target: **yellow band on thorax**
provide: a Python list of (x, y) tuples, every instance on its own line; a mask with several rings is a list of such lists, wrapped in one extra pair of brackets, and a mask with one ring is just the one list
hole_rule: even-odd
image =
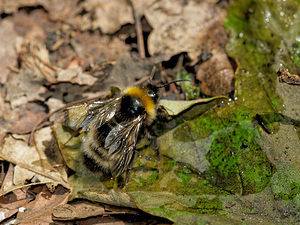
[(145, 109), (150, 118), (153, 119), (156, 117), (156, 113), (155, 104), (152, 98), (148, 96), (144, 89), (136, 87), (131, 87), (127, 89), (126, 89), (124, 93), (130, 96), (132, 96), (140, 98)]

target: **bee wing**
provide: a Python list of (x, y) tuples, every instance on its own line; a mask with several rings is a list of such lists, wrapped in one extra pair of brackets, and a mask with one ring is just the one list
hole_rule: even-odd
[(116, 125), (109, 133), (105, 140), (105, 147), (110, 155), (117, 154), (121, 155), (118, 162), (114, 167), (112, 173), (113, 171), (114, 176), (118, 176), (123, 173), (128, 166), (132, 158), (133, 154), (137, 141), (138, 136), (144, 117), (142, 114), (132, 121)]
[(91, 103), (84, 107), (79, 107), (86, 111), (82, 113), (78, 116), (77, 120), (74, 120), (74, 123), (78, 122), (77, 128), (81, 128), (85, 131), (87, 131), (93, 128), (96, 129), (98, 128), (113, 118), (115, 114), (117, 109), (116, 104), (118, 104), (120, 100), (120, 98), (119, 97), (106, 101), (95, 101)]
[(64, 124), (68, 126), (74, 130), (78, 130), (80, 127), (85, 118), (88, 111), (88, 105), (89, 104), (85, 103), (84, 104), (72, 106), (67, 108), (64, 112), (64, 117), (65, 119)]

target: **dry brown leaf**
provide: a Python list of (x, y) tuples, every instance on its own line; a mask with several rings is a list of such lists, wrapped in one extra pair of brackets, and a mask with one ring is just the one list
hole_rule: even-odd
[(29, 104), (19, 106), (19, 109), (13, 111), (12, 113), (17, 113), (19, 114), (18, 118), (10, 121), (10, 123), (7, 127), (8, 131), (12, 133), (16, 133), (20, 134), (25, 133), (29, 133), (38, 122), (46, 115), (45, 108), (45, 107), (35, 103), (27, 103)]
[(49, 192), (48, 188), (44, 184), (43, 186), (39, 186), (33, 189), (32, 192), (37, 193), (35, 200), (28, 203), (23, 206), (25, 210), (24, 212), (19, 212), (16, 220), (16, 224), (48, 224), (52, 222), (52, 214), (53, 208), (59, 205), (64, 204), (68, 201), (69, 195), (69, 191), (61, 186), (57, 187), (54, 193)]
[(14, 29), (14, 24), (11, 22), (7, 20), (3, 20), (1, 21), (0, 22), (0, 50), (1, 48), (0, 55), (0, 83), (5, 83), (10, 72), (7, 67), (10, 66), (15, 66), (16, 64), (17, 56), (15, 48), (15, 42), (17, 38), (17, 35)]
[(155, 2), (151, 7), (146, 10), (145, 15), (149, 23), (154, 29), (152, 33), (150, 34), (148, 42), (149, 46), (149, 51), (151, 55), (164, 53), (170, 56), (175, 55), (181, 52), (188, 52), (189, 56), (194, 60), (200, 54), (202, 45), (205, 41), (203, 39), (209, 31), (210, 27), (224, 19), (226, 11), (216, 7), (215, 3), (210, 3), (207, 1), (190, 1), (186, 2), (178, 0), (167, 0), (163, 1), (161, 0)]
[(48, 32), (52, 31), (56, 29), (56, 24), (50, 21), (49, 22), (48, 14), (42, 9), (35, 9), (29, 13), (24, 10), (21, 10), (14, 14), (9, 18), (14, 24), (15, 30), (19, 36), (25, 39), (29, 40), (34, 41), (34, 43), (42, 44), (45, 42)]
[[(51, 83), (64, 82), (68, 82), (75, 83), (81, 85), (93, 85), (97, 79), (88, 74), (83, 73), (81, 67), (72, 68), (66, 69), (61, 69), (57, 67), (51, 65), (49, 57), (49, 53), (45, 46), (46, 45), (41, 45), (28, 41), (24, 41), (22, 44), (17, 46), (17, 49), (20, 57), (22, 70), (20, 71), (31, 71), (31, 74), (25, 78), (28, 85), (34, 85), (34, 82), (39, 82), (38, 87), (42, 85), (45, 82), (44, 79)], [(20, 98), (19, 97), (20, 93), (17, 91), (17, 95), (16, 100), (21, 100), (24, 95)], [(29, 99), (32, 100), (39, 99), (36, 92), (34, 94), (35, 99)], [(20, 86), (25, 86), (17, 80), (17, 84)], [(29, 88), (25, 88), (26, 92), (33, 90)]]
[(28, 7), (42, 6), (46, 9), (49, 14), (49, 17), (53, 20), (64, 21), (68, 21), (73, 19), (78, 12), (76, 9), (80, 10), (80, 8), (75, 6), (77, 6), (77, 2), (72, 0), (66, 0), (62, 1), (58, 0), (19, 0), (17, 1), (1, 1), (0, 4), (0, 12), (8, 14), (17, 12), (19, 8)]
[(21, 190), (22, 189), (18, 189), (6, 195), (1, 196), (0, 199), (1, 210), (0, 211), (0, 222), (9, 218), (18, 212), (20, 207), (21, 207), (26, 204), (26, 200), (27, 200), (26, 196), (26, 192)]
[[(9, 163), (9, 167), (7, 171), (4, 175), (5, 176), (3, 180), (3, 183), (2, 183), (1, 184), (0, 193), (5, 192), (2, 190), (5, 190), (12, 186), (13, 184), (13, 176), (14, 168), (13, 164)], [(4, 170), (3, 173), (5, 172)], [(2, 179), (1, 181), (2, 182)]]
[(57, 207), (53, 210), (53, 218), (56, 220), (69, 220), (80, 219), (95, 216), (101, 215), (105, 214), (105, 210), (102, 206), (86, 202), (76, 202), (71, 204), (61, 205)]
[(26, 180), (32, 180), (30, 181), (35, 182), (52, 183), (50, 182), (65, 184), (67, 179), (67, 176), (65, 172), (60, 171), (60, 173), (56, 170), (49, 164), (43, 151), (45, 147), (43, 144), (43, 142), (52, 138), (50, 128), (44, 128), (36, 132), (37, 145), (39, 153), (35, 147), (29, 147), (25, 141), (21, 140), (22, 136), (19, 136), (18, 139), (15, 139), (11, 136), (6, 137), (4, 140), (3, 146), (0, 150), (0, 157), (16, 165), (14, 172), (14, 184), (10, 187), (3, 191), (7, 193), (10, 189), (13, 190), (15, 186), (24, 185), (26, 182)]
[(57, 82), (70, 82), (75, 84), (84, 85), (88, 85), (90, 86), (94, 84), (97, 80), (98, 79), (88, 74), (84, 73), (83, 72), (80, 66), (76, 68), (72, 68), (58, 71), (57, 74)]
[(208, 96), (225, 95), (232, 91), (232, 83), (234, 72), (226, 54), (225, 45), (227, 42), (227, 36), (223, 25), (223, 21), (226, 14), (226, 10), (218, 6), (215, 1), (189, 1), (185, 3), (182, 1), (166, 0), (168, 1), (156, 1), (145, 13), (146, 18), (154, 29), (150, 35), (148, 41), (150, 55), (161, 54), (165, 54), (169, 56), (175, 55), (182, 52), (187, 52), (192, 60), (196, 60), (201, 53), (209, 53), (213, 56), (202, 64), (198, 70), (197, 77), (201, 82), (201, 92)]
[(63, 0), (65, 1), (57, 0), (43, 0), (41, 5), (49, 12), (49, 16), (51, 20), (62, 21), (69, 22), (67, 21), (72, 21), (78, 12), (79, 14), (80, 9), (81, 8), (77, 7), (77, 1), (71, 0)]
[(150, 8), (146, 10), (145, 15), (148, 21), (154, 29), (152, 33), (150, 34), (148, 43), (149, 45), (149, 51), (151, 55), (158, 54), (166, 54), (170, 56), (175, 55), (181, 52), (187, 52), (192, 59), (196, 59), (201, 52), (202, 45), (206, 42), (205, 38), (207, 33), (209, 33), (209, 29), (217, 23), (220, 23), (225, 17), (225, 11), (217, 7), (214, 3), (210, 3), (206, 1), (189, 1), (185, 4), (179, 0), (175, 1), (171, 0), (163, 1), (156, 1)]
[(7, 130), (7, 126), (8, 124), (6, 120), (6, 115), (10, 113), (6, 113), (11, 111), (10, 105), (6, 102), (5, 101), (5, 91), (4, 87), (0, 87), (0, 143), (2, 143), (2, 141), (6, 134)]
[(127, 208), (116, 207), (108, 205), (102, 205), (95, 203), (84, 201), (81, 201), (77, 202), (72, 202), (68, 204), (64, 205), (61, 205), (53, 209), (53, 219), (58, 220), (64, 221), (67, 220), (73, 220), (99, 216), (103, 215), (124, 214), (138, 215), (137, 211), (133, 209)]
[(86, 32), (82, 33), (77, 32), (73, 39), (71, 41), (72, 46), (76, 52), (83, 61), (83, 65), (91, 65), (89, 64), (96, 65), (102, 63), (106, 61), (116, 60), (119, 56), (124, 54), (129, 51), (129, 47), (122, 41), (119, 38), (106, 36), (102, 36), (96, 32), (95, 34), (91, 34)]
[(181, 1), (168, 0), (166, 1), (158, 1), (151, 6), (145, 13), (145, 15), (148, 21), (154, 29), (152, 33), (150, 34), (148, 42), (149, 46), (149, 51), (151, 55), (164, 53), (170, 56), (175, 55), (181, 52), (187, 52), (192, 59), (196, 59), (201, 52), (202, 44), (206, 42), (205, 37), (211, 27), (223, 20), (225, 16), (226, 11), (217, 7), (214, 3), (210, 3), (206, 1), (189, 1), (185, 4)]
[[(234, 71), (230, 62), (229, 61), (224, 49), (223, 50), (220, 46), (214, 45), (212, 51), (211, 50), (212, 56), (208, 61), (202, 63), (199, 67), (196, 75), (197, 79), (201, 81), (200, 88), (202, 93), (208, 96), (212, 96), (225, 95), (232, 91), (233, 85)], [(225, 33), (218, 33), (215, 37), (210, 40), (213, 41), (217, 38), (224, 38), (220, 40), (227, 40), (227, 37)]]
[(46, 91), (44, 87), (40, 85), (42, 85), (41, 81), (35, 81), (36, 77), (29, 71), (22, 71), (21, 73), (17, 74), (13, 74), (6, 84), (6, 90), (7, 92), (5, 100), (10, 102), (10, 105), (13, 109), (21, 105), (26, 105), (27, 102), (32, 101), (39, 100), (43, 100), (43, 98), (39, 95)]
[(131, 1), (134, 5), (134, 9), (136, 10), (136, 14), (140, 16), (142, 16), (149, 7), (155, 2), (157, 1), (155, 0), (131, 0)]
[(62, 102), (63, 101), (55, 98), (51, 98), (49, 99), (44, 103), (46, 103), (48, 107), (50, 112), (52, 112), (65, 106), (66, 105)]
[(150, 74), (152, 70), (153, 66), (153, 62), (149, 59), (145, 59), (137, 58), (133, 57), (128, 54), (123, 54), (125, 55), (121, 55), (117, 60), (116, 63), (113, 68), (110, 75), (103, 83), (103, 88), (100, 89), (102, 90), (107, 89), (112, 86), (116, 86), (122, 88), (128, 87), (128, 86), (133, 84), (135, 81), (140, 79)]
[(1, 1), (0, 4), (0, 12), (3, 13), (9, 14), (17, 12), (19, 8), (27, 6), (31, 6), (42, 5), (40, 4), (44, 1), (42, 0), (20, 0), (16, 1)]
[(22, 42), (17, 44), (16, 48), (20, 59), (21, 65), (21, 69), (24, 70), (22, 71), (27, 70), (31, 71), (34, 75), (32, 78), (32, 81), (43, 81), (45, 78), (48, 82), (52, 83), (56, 83), (56, 68), (50, 64), (50, 60), (49, 53), (45, 45), (43, 44), (38, 44), (31, 41), (26, 40)]
[(133, 24), (134, 22), (131, 6), (130, 6), (128, 1), (126, 0), (110, 1), (112, 0), (89, 0), (85, 2), (85, 8), (93, 9), (94, 17), (92, 24), (92, 28), (95, 29), (100, 28), (103, 33), (107, 33), (111, 34), (119, 30), (122, 25), (129, 23)]

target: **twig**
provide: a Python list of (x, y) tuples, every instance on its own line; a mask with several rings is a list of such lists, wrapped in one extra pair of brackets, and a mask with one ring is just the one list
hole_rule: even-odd
[(63, 39), (58, 40), (51, 48), (51, 51), (56, 51), (61, 45), (62, 47), (62, 43), (63, 45), (65, 40)]
[(137, 11), (136, 7), (135, 6), (135, 0), (130, 0), (131, 5), (132, 9), (133, 16), (135, 21), (135, 25), (137, 37), (137, 40), (138, 50), (141, 58), (145, 58), (145, 53), (144, 42), (142, 30), (141, 17)]

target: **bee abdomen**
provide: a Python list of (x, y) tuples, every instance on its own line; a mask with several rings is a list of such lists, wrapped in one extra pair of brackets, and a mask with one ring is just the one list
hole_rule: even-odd
[(104, 175), (104, 174), (108, 175), (110, 174), (107, 174), (107, 170), (105, 174), (105, 172), (103, 172), (103, 168), (100, 167), (102, 166), (99, 166), (97, 162), (92, 158), (85, 154), (83, 154), (83, 161), (86, 167), (92, 172), (98, 174)]
[(91, 136), (87, 135), (86, 140), (82, 145), (83, 161), (86, 166), (91, 172), (109, 177), (113, 176), (112, 175), (112, 169), (118, 158), (117, 156), (113, 156), (109, 155), (107, 149), (104, 148), (97, 144)]

